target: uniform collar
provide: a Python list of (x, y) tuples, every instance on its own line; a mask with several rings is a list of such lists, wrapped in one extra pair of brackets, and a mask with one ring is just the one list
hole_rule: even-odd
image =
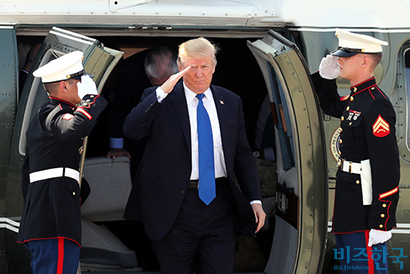
[(53, 104), (63, 104), (67, 105), (72, 108), (76, 108), (76, 106), (62, 99), (55, 97), (49, 96), (49, 102)]
[(376, 82), (375, 77), (373, 77), (366, 80), (356, 85), (351, 87), (350, 89), (353, 94), (356, 93), (358, 93), (364, 90), (376, 85)]

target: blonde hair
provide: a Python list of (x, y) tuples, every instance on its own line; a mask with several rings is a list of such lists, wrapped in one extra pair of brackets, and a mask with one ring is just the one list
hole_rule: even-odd
[(179, 45), (179, 49), (177, 62), (178, 66), (182, 66), (184, 62), (188, 59), (193, 58), (212, 56), (213, 65), (216, 66), (217, 61), (216, 60), (216, 55), (219, 49), (215, 45), (205, 38), (200, 37), (198, 38), (189, 40)]

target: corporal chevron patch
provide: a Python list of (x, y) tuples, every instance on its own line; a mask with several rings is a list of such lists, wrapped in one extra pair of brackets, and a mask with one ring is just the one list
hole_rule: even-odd
[(381, 115), (379, 115), (372, 127), (373, 127), (373, 134), (377, 137), (383, 137), (387, 136), (390, 132), (390, 127), (388, 123), (383, 119)]

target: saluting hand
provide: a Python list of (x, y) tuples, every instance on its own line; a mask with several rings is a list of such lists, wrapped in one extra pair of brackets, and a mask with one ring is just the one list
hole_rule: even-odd
[(319, 73), (322, 77), (323, 78), (330, 80), (336, 79), (340, 74), (340, 68), (338, 63), (338, 59), (337, 57), (330, 54), (329, 53), (326, 57), (322, 58), (321, 62), (319, 66)]
[(81, 77), (81, 82), (79, 82), (77, 83), (79, 99), (80, 98), (82, 99), (85, 95), (90, 94), (94, 95), (98, 95), (98, 93), (96, 85), (92, 78), (89, 75), (85, 74), (82, 76)]
[(186, 73), (191, 67), (189, 65), (188, 67), (181, 71), (177, 73), (172, 75), (168, 78), (166, 82), (165, 82), (161, 85), (161, 89), (166, 93), (170, 93), (173, 89), (176, 84)]

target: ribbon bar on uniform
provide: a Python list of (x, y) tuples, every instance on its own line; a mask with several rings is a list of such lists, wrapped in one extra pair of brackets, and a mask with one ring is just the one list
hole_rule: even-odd
[(31, 183), (38, 181), (44, 180), (61, 177), (66, 177), (71, 178), (77, 181), (78, 183), (79, 179), (79, 173), (78, 171), (71, 168), (65, 167), (60, 167), (58, 168), (53, 168), (39, 171), (33, 172), (29, 174), (30, 182)]

